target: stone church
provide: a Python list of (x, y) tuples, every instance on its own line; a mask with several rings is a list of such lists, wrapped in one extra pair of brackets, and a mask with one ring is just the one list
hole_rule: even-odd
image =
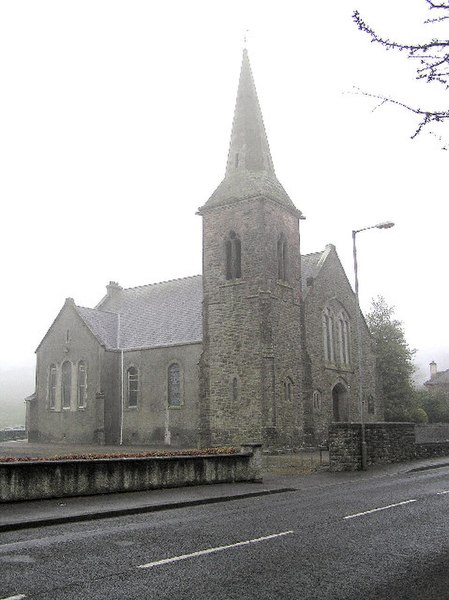
[[(277, 179), (246, 49), (244, 49), (225, 177), (206, 203), (197, 210), (203, 221), (203, 274), (124, 290), (117, 282), (109, 282), (106, 294), (95, 308), (80, 307), (69, 297), (37, 349), (36, 391), (27, 401), (29, 440), (48, 442), (193, 446), (237, 445), (244, 442), (262, 442), (265, 447), (298, 448), (326, 442), (328, 424), (333, 421), (359, 421), (357, 301), (333, 245), (315, 253), (301, 256), (299, 226), (303, 216)], [(383, 409), (376, 392), (375, 364), (369, 332), (361, 315), (362, 335), (364, 420), (383, 420)]]

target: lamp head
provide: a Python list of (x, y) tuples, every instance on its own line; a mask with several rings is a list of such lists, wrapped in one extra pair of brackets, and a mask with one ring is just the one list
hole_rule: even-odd
[(392, 222), (384, 222), (376, 225), (375, 227), (381, 229), (387, 229), (393, 227), (395, 224)]

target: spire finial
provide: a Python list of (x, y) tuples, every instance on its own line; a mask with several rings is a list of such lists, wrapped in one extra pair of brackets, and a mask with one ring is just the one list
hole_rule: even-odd
[(248, 29), (247, 28), (244, 32), (244, 49), (247, 49), (248, 38), (248, 34), (250, 30)]

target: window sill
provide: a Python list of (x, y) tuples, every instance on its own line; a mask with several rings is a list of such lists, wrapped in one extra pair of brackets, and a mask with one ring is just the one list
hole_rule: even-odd
[(324, 366), (325, 369), (340, 372), (349, 373), (354, 374), (354, 369), (349, 365), (341, 365), (334, 363), (325, 363)]

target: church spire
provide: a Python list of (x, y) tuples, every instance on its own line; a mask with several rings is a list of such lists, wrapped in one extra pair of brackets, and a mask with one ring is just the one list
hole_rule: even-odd
[(246, 199), (259, 197), (268, 199), (282, 205), (302, 218), (300, 211), (296, 208), (276, 176), (255, 85), (250, 66), (247, 49), (244, 48), (230, 143), (225, 176), (221, 183), (203, 207), (198, 210), (200, 215), (206, 210), (222, 206), (226, 206)]
[(229, 151), (226, 172), (227, 177), (232, 175), (237, 171), (245, 170), (255, 173), (265, 173), (275, 177), (274, 169), (261, 111), (251, 70), (247, 49), (244, 48), (239, 82)]

